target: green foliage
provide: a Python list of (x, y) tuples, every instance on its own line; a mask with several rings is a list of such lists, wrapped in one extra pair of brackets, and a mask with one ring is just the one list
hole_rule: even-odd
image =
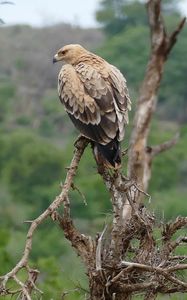
[(60, 180), (63, 174), (63, 161), (61, 151), (56, 149), (52, 144), (44, 140), (39, 140), (35, 135), (18, 132), (17, 133), (13, 133), (8, 136), (1, 136), (0, 142), (2, 146), (1, 150), (0, 159), (1, 171), (5, 181), (8, 186), (13, 198), (17, 201), (28, 201), (28, 202), (36, 205), (39, 209), (43, 209), (48, 205), (50, 197), (54, 196)]
[(101, 0), (100, 2), (100, 6), (96, 14), (97, 21), (103, 25), (103, 28), (105, 32), (108, 36), (112, 36), (119, 33), (125, 29), (128, 29), (129, 26), (138, 26), (143, 24), (147, 24), (147, 19), (146, 12), (143, 5), (138, 1), (132, 1), (132, 3), (126, 0)]
[[(114, 36), (107, 40), (104, 46), (98, 50), (98, 53), (107, 60), (118, 67), (126, 76), (128, 83), (130, 87), (137, 90), (143, 76), (146, 64), (148, 58), (149, 48), (144, 46), (148, 44), (149, 36), (148, 28), (144, 26), (140, 26), (138, 27), (132, 27), (127, 30), (122, 31), (120, 34)], [(139, 45), (135, 47), (136, 43)], [(137, 54), (141, 52), (141, 55)]]
[(62, 130), (67, 126), (67, 121), (68, 117), (66, 113), (62, 108), (62, 104), (61, 104), (59, 99), (58, 99), (56, 90), (47, 90), (45, 96), (44, 94), (44, 98), (41, 99), (42, 104), (43, 114), (38, 130), (40, 134), (46, 137), (51, 137), (59, 132), (62, 134)]
[[(71, 255), (71, 258), (67, 255), (64, 261), (62, 257), (61, 265), (57, 265), (55, 256), (45, 258), (41, 258), (37, 261), (37, 265), (42, 271), (42, 275), (39, 279), (39, 286), (44, 292), (43, 299), (49, 300), (54, 299), (60, 299), (63, 293), (67, 295), (66, 298), (70, 300), (81, 300), (85, 292), (81, 289), (84, 289), (86, 284), (85, 280), (84, 271), (80, 262), (76, 257)], [(65, 261), (65, 265), (64, 264)]]
[[(186, 122), (187, 118), (186, 119), (187, 103), (186, 99), (187, 95), (187, 86), (185, 82), (184, 78), (187, 73), (187, 66), (184, 62), (187, 58), (187, 53), (185, 50), (187, 47), (187, 27), (185, 27), (181, 33), (179, 38), (168, 61), (161, 86), (161, 90), (159, 94), (160, 96), (160, 107), (159, 112), (162, 118), (167, 114), (168, 118), (173, 119), (177, 119), (180, 123)], [(173, 19), (173, 24), (176, 24), (176, 19)]]
[(187, 204), (186, 199), (187, 189), (183, 187), (184, 188), (178, 187), (179, 188), (174, 187), (176, 188), (171, 188), (166, 190), (166, 191), (161, 190), (155, 191), (151, 193), (152, 197), (152, 208), (155, 211), (156, 215), (165, 221), (171, 220), (178, 216), (178, 215), (186, 217), (187, 213)]
[(61, 267), (56, 264), (56, 260), (55, 257), (51, 256), (50, 258), (50, 255), (47, 259), (45, 258), (40, 258), (37, 263), (37, 265), (42, 271), (42, 275), (41, 279), (39, 279), (41, 289), (44, 291), (44, 295), (45, 299), (52, 299), (50, 298), (56, 299), (60, 299), (61, 295), (62, 287), (62, 277), (61, 273), (62, 273)]
[[(183, 187), (181, 186), (186, 186), (187, 182), (186, 172), (187, 156), (187, 152), (184, 150), (187, 149), (187, 126), (183, 126), (181, 129), (181, 133), (180, 138), (176, 146), (169, 150), (157, 156), (154, 161), (152, 178), (150, 188), (151, 191), (159, 191), (164, 190), (166, 191), (174, 186)], [(163, 122), (159, 125), (155, 123), (152, 132), (149, 143), (152, 145), (161, 143), (172, 138), (177, 129), (170, 123), (165, 125), (168, 130), (163, 130)], [(159, 132), (159, 138), (158, 135), (158, 130)]]
[[(152, 176), (150, 184), (149, 191), (152, 197), (152, 206), (158, 215), (162, 218), (163, 213), (167, 219), (171, 219), (179, 215), (187, 215), (187, 208), (185, 199), (187, 180), (186, 174), (187, 156), (187, 152), (184, 150), (187, 149), (187, 126), (182, 126), (181, 131), (180, 138), (176, 146), (168, 151), (162, 153), (155, 158), (152, 168)], [(178, 131), (177, 127), (174, 123), (162, 122), (153, 122), (153, 124), (149, 141), (149, 145), (156, 145), (164, 142), (172, 138), (177, 130)]]
[[(144, 25), (148, 26), (148, 21), (145, 6), (143, 1), (134, 0), (128, 1), (130, 0), (100, 0), (99, 7), (96, 13), (96, 17), (97, 21), (101, 24), (105, 32), (109, 36), (113, 36), (125, 30), (127, 30), (131, 27), (136, 27)], [(179, 11), (175, 1), (173, 0), (163, 0), (163, 10), (167, 15), (171, 14), (175, 15), (179, 15)]]
[(12, 261), (11, 257), (7, 250), (7, 246), (9, 242), (10, 234), (8, 230), (4, 228), (1, 228), (0, 231), (0, 260), (1, 272), (5, 273), (8, 272), (10, 267), (11, 267)]
[(0, 108), (1, 106), (0, 113), (0, 123), (1, 123), (6, 120), (5, 119), (7, 115), (10, 108), (10, 106), (14, 96), (15, 96), (15, 87), (13, 85), (6, 82), (2, 82), (0, 85)]
[(15, 64), (14, 62), (16, 69), (17, 69), (21, 71), (26, 71), (27, 66), (25, 61), (21, 58), (17, 58), (15, 61)]

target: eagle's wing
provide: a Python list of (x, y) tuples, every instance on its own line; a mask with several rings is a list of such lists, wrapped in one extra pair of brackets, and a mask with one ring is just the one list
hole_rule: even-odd
[(74, 124), (79, 130), (84, 135), (92, 140), (104, 145), (107, 144), (116, 137), (118, 130), (117, 116), (114, 107), (112, 90), (110, 86), (93, 67), (81, 63), (74, 68), (72, 65), (64, 65), (59, 75), (58, 88), (59, 96), (61, 101), (65, 106), (65, 108)]
[(114, 103), (118, 121), (119, 131), (118, 140), (120, 141), (122, 140), (124, 136), (125, 124), (128, 124), (128, 111), (131, 110), (131, 102), (128, 91), (126, 83), (126, 80), (122, 74), (115, 66), (108, 64), (109, 71), (109, 75), (108, 79), (112, 87), (114, 98)]

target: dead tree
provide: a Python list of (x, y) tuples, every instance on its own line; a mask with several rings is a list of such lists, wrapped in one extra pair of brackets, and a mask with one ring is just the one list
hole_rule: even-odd
[[(185, 18), (181, 21), (175, 31), (169, 35), (166, 31), (161, 11), (161, 0), (148, 0), (147, 8), (151, 34), (151, 53), (143, 83), (140, 92), (135, 115), (128, 156), (128, 177), (124, 176), (121, 171), (110, 172), (102, 166), (98, 166), (98, 171), (105, 183), (106, 187), (110, 192), (113, 211), (112, 229), (110, 231), (106, 226), (100, 235), (95, 238), (81, 233), (75, 226), (71, 217), (70, 205), (68, 194), (72, 186), (80, 160), (89, 142), (86, 138), (82, 137), (78, 139), (75, 145), (75, 152), (60, 194), (42, 214), (32, 222), (28, 232), (23, 256), (16, 266), (8, 273), (1, 277), (0, 295), (19, 294), (18, 300), (32, 300), (32, 291), (41, 293), (36, 286), (38, 271), (29, 268), (29, 255), (31, 251), (33, 234), (37, 228), (46, 218), (50, 217), (59, 224), (67, 238), (76, 252), (81, 258), (87, 270), (89, 285), (89, 293), (86, 299), (95, 300), (113, 300), (132, 299), (133, 295), (140, 293), (146, 299), (156, 299), (158, 293), (167, 294), (179, 292), (187, 292), (187, 282), (176, 271), (187, 270), (186, 255), (177, 256), (173, 253), (179, 245), (187, 242), (186, 236), (179, 236), (176, 240), (172, 237), (177, 231), (187, 225), (187, 217), (179, 217), (175, 220), (162, 226), (161, 231), (161, 242), (159, 247), (153, 233), (155, 225), (155, 217), (141, 205), (144, 197), (149, 197), (147, 190), (151, 173), (151, 167), (154, 156), (161, 152), (167, 150), (177, 143), (177, 135), (171, 140), (156, 146), (148, 146), (147, 142), (152, 116), (156, 107), (157, 92), (160, 84), (165, 63), (185, 22)], [(21, 282), (18, 277), (19, 271), (24, 268), (28, 271), (28, 278), (26, 282)], [(18, 285), (17, 290), (8, 290), (7, 285), (8, 279), (13, 279)], [(59, 206), (63, 206), (63, 215), (58, 212)], [(133, 240), (137, 241), (134, 246)]]

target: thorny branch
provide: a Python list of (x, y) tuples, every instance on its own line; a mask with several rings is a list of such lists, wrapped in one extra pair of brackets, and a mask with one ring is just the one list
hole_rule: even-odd
[[(119, 246), (123, 253), (124, 258), (127, 255), (134, 238), (138, 238), (141, 244), (134, 249), (134, 256), (132, 262), (122, 259), (122, 254), (115, 265), (115, 260), (111, 260), (111, 252), (113, 252), (113, 258), (115, 258), (116, 248), (114, 252), (114, 242), (119, 243), (115, 234), (111, 235), (111, 244), (103, 250), (103, 239), (105, 238), (106, 226), (101, 235), (95, 241), (90, 237), (85, 236), (78, 231), (73, 224), (70, 214), (70, 205), (67, 193), (71, 187), (79, 161), (88, 142), (84, 137), (78, 141), (79, 145), (76, 145), (75, 153), (66, 177), (65, 183), (60, 194), (42, 215), (32, 222), (27, 238), (26, 245), (23, 257), (13, 270), (1, 278), (1, 295), (7, 295), (13, 293), (6, 288), (7, 281), (11, 278), (21, 287), (17, 292), (21, 295), (19, 299), (26, 300), (30, 300), (32, 291), (40, 292), (35, 284), (38, 272), (39, 271), (30, 269), (28, 260), (32, 245), (32, 241), (33, 233), (43, 220), (49, 216), (55, 221), (57, 221), (64, 231), (66, 238), (71, 241), (72, 245), (85, 263), (90, 277), (102, 274), (102, 280), (106, 293), (113, 295), (115, 290), (121, 293), (134, 293), (152, 289), (154, 292), (179, 291), (187, 291), (187, 283), (176, 277), (175, 273), (179, 270), (187, 269), (187, 264), (181, 263), (172, 259), (171, 250), (168, 254), (170, 259), (167, 260), (164, 249), (165, 243), (161, 250), (154, 246), (155, 242), (151, 236), (153, 229), (154, 217), (147, 212), (145, 208), (138, 209), (135, 202), (131, 194), (132, 185), (138, 194), (140, 191), (134, 182), (130, 182), (125, 176), (122, 184), (116, 187), (115, 193), (118, 193), (117, 187), (128, 197), (132, 210), (132, 217), (124, 235), (124, 231), (118, 232), (124, 236), (120, 240), (123, 244)], [(175, 221), (165, 225), (163, 231), (163, 243), (173, 242), (172, 238), (176, 231), (187, 225), (187, 218), (178, 217)], [(29, 279), (24, 283), (19, 280), (18, 276), (19, 270), (26, 267), (29, 275), (34, 274), (34, 279)], [(62, 202), (64, 206), (64, 212), (62, 216), (56, 211)], [(186, 241), (184, 236), (183, 238), (175, 240), (177, 248), (182, 241)], [(113, 176), (113, 184), (115, 184), (115, 178), (116, 174), (110, 175), (105, 173), (103, 178), (110, 179), (106, 176)], [(145, 280), (138, 282), (142, 275)], [(113, 201), (118, 201), (113, 194)], [(113, 189), (112, 184), (109, 188)], [(117, 227), (114, 228), (117, 232)]]
[(154, 156), (155, 156), (163, 152), (168, 150), (177, 144), (177, 143), (179, 139), (179, 134), (177, 133), (172, 139), (163, 143), (162, 144), (151, 147), (148, 146), (146, 150), (148, 154), (149, 152), (151, 157), (153, 160)]
[(32, 243), (33, 235), (36, 230), (41, 223), (48, 217), (53, 215), (55, 211), (59, 208), (62, 203), (64, 203), (65, 208), (64, 212), (66, 220), (67, 220), (71, 230), (75, 230), (74, 234), (81, 240), (85, 241), (86, 237), (78, 232), (74, 227), (70, 218), (68, 206), (69, 206), (68, 195), (70, 189), (73, 182), (73, 179), (76, 173), (78, 166), (80, 160), (84, 151), (84, 150), (88, 143), (87, 139), (82, 137), (78, 139), (75, 146), (75, 150), (74, 155), (67, 173), (66, 177), (61, 193), (56, 198), (50, 205), (39, 217), (32, 221), (31, 225), (28, 231), (26, 240), (25, 247), (22, 258), (12, 270), (4, 276), (0, 277), (1, 284), (0, 287), (0, 294), (6, 295), (8, 292), (6, 286), (8, 280), (13, 278), (21, 288), (23, 296), (28, 300), (30, 300), (29, 291), (31, 285), (35, 291), (36, 289), (32, 281), (30, 279), (29, 283), (22, 283), (16, 276), (22, 268), (27, 268), (28, 272), (28, 281), (30, 276), (33, 272), (33, 270), (28, 270), (29, 266), (28, 265), (29, 257), (32, 247)]

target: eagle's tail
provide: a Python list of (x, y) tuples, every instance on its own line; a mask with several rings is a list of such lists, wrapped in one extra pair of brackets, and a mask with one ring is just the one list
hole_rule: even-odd
[(94, 153), (98, 164), (103, 164), (108, 167), (117, 169), (118, 168), (121, 166), (121, 155), (120, 142), (119, 142), (116, 137), (114, 140), (109, 143), (105, 145), (103, 145), (96, 143), (93, 144)]

